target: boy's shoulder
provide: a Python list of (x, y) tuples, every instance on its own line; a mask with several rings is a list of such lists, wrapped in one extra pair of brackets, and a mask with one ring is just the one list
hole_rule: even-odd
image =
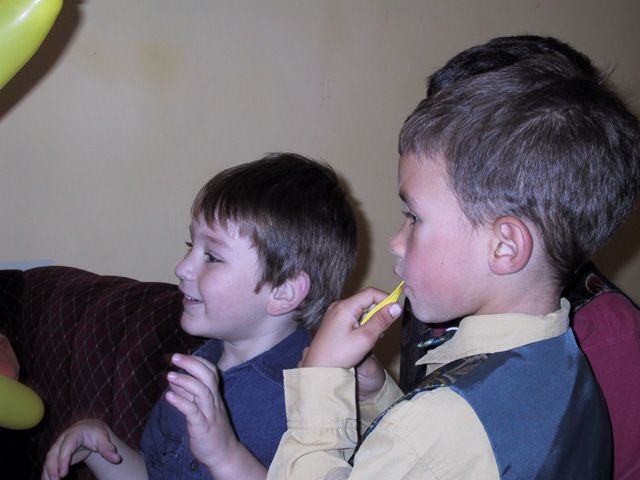
[[(407, 417), (407, 422), (437, 422), (438, 426), (421, 423), (421, 429), (441, 429), (443, 423), (455, 438), (457, 433), (452, 430), (458, 427), (478, 444), (464, 448), (482, 449), (484, 433), (488, 437), (499, 472), (509, 465), (523, 466), (522, 478), (532, 478), (543, 471), (552, 472), (551, 477), (562, 478), (561, 469), (566, 467), (579, 478), (583, 472), (588, 477), (590, 472), (609, 474), (604, 467), (610, 464), (610, 449), (598, 439), (610, 437), (610, 428), (605, 405), (585, 358), (580, 352), (570, 330), (561, 335), (502, 351), (460, 358), (441, 367), (425, 377), (419, 386), (396, 403), (397, 411), (388, 420), (397, 421), (399, 415)], [(578, 455), (568, 464), (558, 465), (548, 460), (545, 453), (551, 446), (570, 456)], [(458, 417), (468, 417), (470, 411), (476, 420), (472, 422), (467, 418), (465, 426), (456, 427)], [(437, 417), (422, 415), (427, 412), (439, 412)], [(588, 426), (579, 420), (589, 414)], [(478, 423), (482, 429), (475, 428)]]
[(269, 381), (278, 384), (281, 388), (283, 384), (283, 370), (296, 368), (302, 357), (303, 350), (310, 345), (311, 338), (307, 329), (303, 328), (297, 328), (284, 339), (269, 349), (253, 358), (245, 363), (245, 367), (254, 371), (259, 375)]

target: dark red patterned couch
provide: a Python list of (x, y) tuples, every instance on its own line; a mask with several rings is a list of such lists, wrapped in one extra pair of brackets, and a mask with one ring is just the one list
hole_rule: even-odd
[[(29, 431), (13, 431), (0, 428), (0, 478), (14, 479), (39, 479), (44, 455), (55, 438), (66, 426), (80, 418), (100, 418), (105, 420), (118, 435), (133, 446), (137, 446), (149, 411), (163, 390), (171, 352), (191, 350), (198, 342), (180, 330), (181, 297), (175, 285), (164, 283), (141, 282), (123, 277), (103, 276), (70, 267), (43, 267), (24, 271), (0, 270), (0, 329), (9, 336), (21, 363), (21, 380), (35, 390), (43, 399), (46, 409), (45, 417), (39, 425)], [(79, 466), (68, 478), (93, 478), (85, 467)]]

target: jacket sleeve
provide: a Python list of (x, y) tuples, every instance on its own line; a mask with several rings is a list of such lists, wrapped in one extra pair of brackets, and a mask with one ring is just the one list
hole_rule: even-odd
[[(428, 392), (415, 400), (404, 402), (385, 415), (372, 433), (368, 436), (357, 452), (353, 466), (348, 462), (357, 444), (358, 434), (355, 399), (355, 373), (350, 370), (327, 368), (304, 368), (285, 371), (285, 395), (288, 423), (288, 429), (281, 441), (267, 478), (273, 480), (359, 480), (380, 478), (409, 480), (449, 478), (497, 478), (497, 469), (488, 438), (474, 412), (462, 398), (447, 388), (434, 392)], [(375, 400), (380, 404), (381, 396)]]

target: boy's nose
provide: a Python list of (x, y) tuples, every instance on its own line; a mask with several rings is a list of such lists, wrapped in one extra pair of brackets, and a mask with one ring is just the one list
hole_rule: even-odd
[(402, 258), (404, 255), (405, 246), (404, 237), (402, 233), (402, 228), (389, 240), (389, 250), (391, 254), (397, 257)]
[(193, 270), (190, 264), (189, 260), (190, 254), (187, 254), (176, 266), (175, 271), (175, 275), (181, 280), (185, 279), (189, 279), (193, 278)]

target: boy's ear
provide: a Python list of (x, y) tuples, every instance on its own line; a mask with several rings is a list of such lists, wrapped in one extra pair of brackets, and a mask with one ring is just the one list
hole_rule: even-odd
[(499, 218), (494, 222), (492, 234), (491, 253), (489, 260), (490, 268), (492, 272), (498, 275), (503, 275), (516, 273), (524, 268), (530, 260), (533, 249), (533, 238), (527, 225), (520, 219), (514, 216), (505, 216)]
[(308, 274), (304, 271), (291, 278), (287, 279), (284, 283), (279, 286), (274, 288), (271, 293), (270, 300), (267, 306), (267, 310), (270, 315), (277, 316), (286, 314), (295, 310), (306, 297), (309, 292), (311, 283)]

